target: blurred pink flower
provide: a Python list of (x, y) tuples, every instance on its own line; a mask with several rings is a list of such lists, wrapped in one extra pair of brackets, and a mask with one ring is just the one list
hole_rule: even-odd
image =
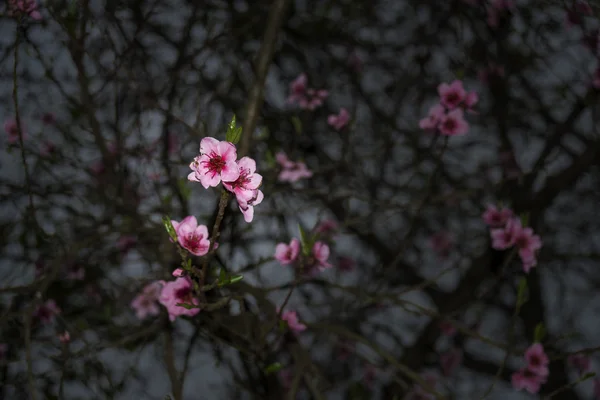
[(137, 243), (137, 238), (133, 236), (129, 235), (124, 235), (120, 237), (119, 238), (117, 242), (117, 248), (121, 253), (125, 254), (131, 250), (133, 248), (134, 248)]
[(432, 249), (439, 257), (443, 258), (447, 258), (454, 246), (454, 242), (452, 237), (447, 231), (441, 231), (436, 233), (431, 236), (429, 241)]
[(543, 376), (547, 376), (549, 372), (548, 369), (549, 359), (545, 353), (544, 349), (541, 343), (534, 343), (526, 350), (525, 355), (525, 359), (528, 364), (527, 369), (536, 374)]
[(40, 320), (39, 321), (45, 324), (51, 323), (56, 315), (60, 314), (61, 311), (54, 300), (50, 299), (44, 303), (39, 305), (33, 315)]
[(468, 133), (469, 128), (469, 124), (464, 118), (464, 113), (462, 109), (455, 109), (442, 116), (439, 125), (440, 134), (449, 136), (462, 135)]
[(348, 112), (345, 108), (341, 108), (339, 112), (339, 114), (335, 115), (336, 114), (329, 115), (328, 120), (328, 124), (338, 131), (342, 130), (347, 125), (350, 120), (350, 116)]
[(136, 316), (139, 320), (146, 318), (147, 316), (158, 315), (160, 311), (157, 303), (164, 283), (163, 281), (157, 281), (146, 285), (140, 294), (135, 297), (131, 303), (131, 307), (135, 310)]
[(22, 13), (27, 15), (35, 20), (41, 20), (42, 16), (38, 9), (38, 5), (35, 0), (8, 0), (8, 15), (13, 17), (18, 15)]
[(449, 84), (447, 83), (441, 83), (438, 87), (438, 93), (440, 97), (440, 103), (445, 107), (450, 110), (452, 110), (456, 108), (464, 101), (466, 94), (462, 81), (458, 80), (455, 80)]
[(177, 304), (199, 305), (198, 299), (194, 297), (192, 281), (189, 277), (180, 277), (174, 281), (166, 282), (163, 287), (158, 301), (168, 310), (169, 318), (172, 322), (179, 316), (195, 316), (200, 312), (200, 308), (186, 308)]
[(312, 253), (313, 257), (316, 259), (317, 265), (316, 265), (319, 270), (322, 271), (328, 268), (331, 268), (332, 266), (328, 261), (329, 256), (330, 252), (329, 246), (323, 242), (318, 241), (313, 244)]
[(445, 108), (441, 104), (437, 104), (431, 108), (428, 113), (428, 116), (424, 118), (419, 121), (419, 128), (426, 130), (436, 130), (438, 127), (442, 119), (445, 115)]
[(69, 332), (67, 331), (65, 331), (57, 335), (61, 343), (65, 344), (70, 342), (71, 338)]
[(341, 256), (338, 260), (338, 268), (342, 271), (346, 272), (351, 271), (356, 267), (356, 263), (354, 259), (345, 256)]
[(276, 245), (275, 252), (275, 259), (279, 261), (283, 265), (287, 265), (293, 263), (297, 259), (300, 252), (300, 241), (294, 237), (287, 246), (285, 243), (280, 243)]
[(547, 378), (536, 374), (532, 371), (526, 368), (512, 374), (511, 380), (513, 388), (519, 391), (524, 390), (532, 394), (536, 394), (540, 389), (541, 385), (545, 383)]
[(568, 359), (568, 363), (572, 366), (577, 370), (579, 374), (583, 374), (591, 370), (591, 363), (590, 359), (587, 355), (583, 354), (572, 354), (574, 355), (569, 355)]
[(498, 209), (495, 205), (489, 204), (486, 209), (482, 216), (484, 222), (492, 228), (501, 228), (505, 226), (509, 219), (513, 217), (513, 211), (507, 208)]
[(456, 334), (457, 330), (455, 326), (450, 322), (445, 320), (444, 320), (439, 323), (439, 327), (443, 335), (448, 336), (453, 336)]
[(278, 176), (278, 180), (282, 182), (288, 182), (292, 183), (298, 181), (299, 179), (312, 177), (313, 173), (309, 170), (303, 162), (296, 162), (289, 160), (283, 151), (276, 154), (276, 160), (282, 167), (282, 169)]
[[(295, 333), (298, 333), (303, 331), (306, 330), (306, 326), (300, 322), (299, 323), (298, 317), (296, 311), (290, 311), (292, 310), (288, 311), (282, 312), (281, 319), (287, 322), (289, 329)], [(276, 311), (279, 312), (279, 310)]]
[[(19, 142), (19, 133), (17, 121), (14, 119), (7, 119), (4, 124), (4, 129), (8, 136), (7, 141), (12, 144)], [(21, 132), (24, 141), (26, 137), (25, 127), (23, 123), (21, 121)]]

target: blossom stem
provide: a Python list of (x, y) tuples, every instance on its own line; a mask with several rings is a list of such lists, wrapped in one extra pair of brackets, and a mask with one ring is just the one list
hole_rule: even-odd
[(209, 260), (213, 254), (215, 249), (214, 248), (215, 243), (219, 235), (219, 231), (221, 223), (224, 217), (225, 211), (228, 204), (229, 194), (226, 190), (222, 190), (220, 200), (219, 199), (218, 211), (212, 231), (210, 239), (209, 251), (203, 261), (202, 269), (202, 273), (200, 285), (201, 287), (205, 284), (208, 268)]

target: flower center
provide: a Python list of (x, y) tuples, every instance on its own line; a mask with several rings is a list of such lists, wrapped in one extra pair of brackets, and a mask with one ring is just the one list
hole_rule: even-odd
[(192, 292), (191, 287), (185, 287), (176, 290), (175, 293), (176, 298), (178, 299), (180, 303), (191, 303), (192, 296)]
[(249, 177), (250, 173), (251, 172), (247, 169), (240, 169), (240, 174), (238, 178), (235, 182), (231, 183), (232, 188), (234, 189), (239, 188), (245, 188), (246, 186), (250, 181)]
[(209, 159), (208, 161), (204, 161), (204, 166), (208, 169), (211, 174), (212, 172), (212, 178), (216, 175), (221, 173), (226, 164), (226, 163), (223, 157), (217, 154), (213, 151), (208, 155)]
[(446, 120), (444, 123), (444, 128), (448, 130), (453, 130), (455, 129), (457, 125), (455, 120), (453, 119), (446, 119)]
[(187, 248), (193, 251), (197, 251), (198, 250), (202, 247), (200, 243), (203, 238), (203, 236), (195, 233), (192, 233), (187, 236), (185, 241), (186, 245)]

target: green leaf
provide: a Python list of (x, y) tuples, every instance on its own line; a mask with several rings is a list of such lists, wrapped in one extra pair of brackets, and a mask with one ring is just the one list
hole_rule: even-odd
[(264, 371), (266, 375), (269, 375), (277, 372), (281, 370), (283, 367), (279, 362), (275, 362), (266, 367)]
[(187, 309), (199, 308), (200, 307), (191, 304), (181, 303), (176, 303), (176, 305)]
[(276, 160), (275, 157), (270, 149), (267, 149), (266, 153), (265, 154), (265, 160), (269, 168), (274, 168), (276, 164)]
[(523, 227), (524, 227), (528, 226), (529, 218), (529, 213), (525, 213), (520, 216), (521, 221)]
[(295, 130), (298, 135), (301, 135), (302, 131), (302, 123), (300, 119), (296, 116), (292, 116), (291, 119), (291, 121)]
[(541, 342), (545, 335), (545, 329), (544, 324), (540, 322), (540, 323), (537, 324), (534, 333), (534, 342)]
[(235, 114), (234, 114), (228, 126), (227, 132), (226, 135), (226, 140), (234, 144), (237, 144), (241, 138), (242, 131), (242, 127), (236, 127), (236, 118)]
[(311, 246), (310, 239), (307, 234), (303, 229), (301, 225), (299, 224), (298, 223), (298, 228), (300, 232), (300, 237), (302, 248), (303, 253), (306, 257), (310, 254)]
[(232, 284), (240, 281), (244, 278), (243, 277), (242, 275), (237, 275), (235, 276), (234, 276), (229, 279), (229, 283)]
[(163, 223), (167, 232), (173, 241), (177, 242), (177, 235), (173, 226), (171, 222), (171, 220), (169, 216), (163, 216)]
[(218, 280), (219, 285), (222, 285), (226, 283), (227, 279), (227, 273), (225, 269), (223, 268), (221, 268)]

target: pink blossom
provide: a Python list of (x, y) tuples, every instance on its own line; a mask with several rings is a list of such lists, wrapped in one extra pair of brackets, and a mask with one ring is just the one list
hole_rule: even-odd
[(449, 351), (444, 353), (440, 357), (440, 365), (442, 372), (445, 376), (450, 376), (462, 362), (463, 353), (459, 348), (454, 348)]
[(440, 322), (439, 327), (443, 335), (448, 336), (453, 336), (456, 334), (457, 330), (455, 326), (450, 322), (445, 320), (444, 320)]
[(304, 99), (306, 94), (307, 86), (308, 79), (305, 73), (302, 73), (293, 81), (290, 84), (289, 91), (290, 89), (290, 94), (287, 100), (288, 103), (298, 103)]
[(505, 226), (509, 219), (513, 217), (513, 213), (511, 209), (505, 208), (499, 209), (494, 205), (489, 204), (486, 209), (482, 216), (483, 219), (486, 224), (493, 228), (501, 228)]
[(317, 263), (317, 268), (322, 271), (333, 266), (327, 262), (330, 254), (330, 250), (328, 245), (320, 241), (314, 243), (312, 250), (312, 254), (315, 259)]
[(299, 179), (312, 177), (313, 173), (306, 166), (303, 162), (295, 162), (288, 159), (286, 154), (282, 152), (278, 152), (276, 156), (276, 160), (282, 167), (282, 169), (278, 176), (278, 180), (282, 182), (288, 182), (292, 183), (298, 181)]
[(529, 273), (531, 269), (532, 268), (536, 266), (537, 266), (537, 260), (534, 254), (529, 257), (525, 258), (521, 258), (523, 265), (523, 269), (525, 273)]
[(293, 263), (298, 257), (300, 250), (300, 241), (294, 237), (287, 246), (285, 243), (280, 243), (276, 245), (275, 252), (275, 259), (279, 261), (283, 265), (287, 265)]
[(464, 105), (466, 106), (467, 110), (471, 111), (473, 107), (477, 104), (479, 100), (479, 96), (478, 95), (475, 91), (472, 91), (467, 93), (464, 99)]
[(469, 129), (469, 125), (464, 119), (464, 113), (462, 109), (455, 109), (442, 116), (439, 125), (440, 134), (449, 136), (462, 135), (467, 133)]
[(51, 142), (47, 140), (48, 141), (45, 141), (42, 148), (40, 152), (40, 155), (44, 157), (48, 157), (55, 153), (56, 149), (56, 146)]
[(440, 97), (440, 103), (444, 106), (450, 110), (452, 110), (459, 106), (465, 99), (466, 93), (461, 80), (455, 80), (449, 84), (445, 83), (441, 83), (438, 87), (438, 93)]
[(525, 360), (528, 362), (527, 369), (535, 374), (542, 376), (547, 376), (549, 372), (548, 369), (549, 359), (545, 353), (542, 344), (538, 343), (534, 343), (526, 350), (525, 355)]
[(177, 238), (180, 245), (191, 253), (198, 256), (202, 256), (208, 253), (210, 245), (210, 242), (208, 238), (208, 228), (204, 225), (198, 225), (197, 220), (195, 216), (188, 216), (180, 222), (175, 221), (171, 221), (177, 235)]
[(125, 254), (129, 252), (132, 248), (134, 248), (137, 243), (137, 238), (133, 236), (129, 235), (124, 235), (120, 237), (119, 238), (117, 242), (117, 248), (121, 253)]
[(522, 229), (521, 223), (518, 218), (510, 218), (507, 222), (504, 228), (494, 229), (491, 230), (492, 248), (499, 250), (504, 250), (514, 245), (517, 237)]
[(319, 89), (321, 90), (311, 89), (307, 89), (306, 94), (307, 94), (307, 98), (299, 103), (302, 108), (310, 110), (314, 110), (323, 104), (326, 98), (328, 97), (329, 93), (327, 90)]
[(346, 272), (351, 271), (356, 267), (356, 262), (352, 258), (344, 256), (340, 256), (338, 260), (338, 268), (342, 271)]
[(64, 332), (59, 334), (58, 337), (61, 343), (65, 344), (70, 342), (71, 336), (70, 338), (70, 334), (68, 331), (64, 331)]
[(192, 172), (187, 176), (190, 181), (200, 182), (207, 190), (210, 187), (216, 187), (221, 181), (226, 182), (233, 182), (237, 180), (240, 173), (238, 164), (236, 163), (237, 151), (235, 147), (232, 143), (225, 141), (219, 141), (211, 137), (206, 137), (201, 140), (199, 154), (190, 165)]
[(262, 176), (256, 173), (256, 161), (249, 157), (244, 157), (237, 161), (239, 172), (239, 176), (235, 181), (229, 182), (223, 182), (224, 187), (235, 195), (246, 222), (251, 222), (253, 218), (254, 212), (253, 206), (261, 203), (265, 195), (258, 189), (262, 182)]
[(184, 270), (180, 268), (176, 268), (172, 273), (173, 276), (176, 277), (182, 277), (184, 274)]
[(445, 115), (445, 108), (441, 104), (437, 104), (429, 110), (428, 116), (424, 118), (419, 121), (419, 128), (426, 130), (436, 130), (440, 122)]
[(529, 227), (515, 230), (515, 244), (518, 249), (521, 259), (526, 260), (531, 260), (535, 255), (537, 250), (539, 250), (542, 246), (542, 242), (539, 236), (534, 234), (533, 230)]
[(338, 225), (337, 222), (331, 219), (326, 219), (321, 222), (316, 226), (315, 231), (316, 233), (324, 235), (327, 235), (336, 233), (338, 229)]
[(164, 283), (163, 281), (156, 281), (145, 286), (141, 293), (134, 298), (130, 305), (135, 310), (136, 316), (138, 319), (142, 320), (148, 316), (158, 315), (160, 311), (157, 303)]
[(192, 316), (196, 315), (200, 312), (200, 308), (192, 308), (188, 309), (176, 304), (183, 304), (198, 305), (199, 303), (198, 299), (193, 296), (193, 287), (191, 279), (188, 277), (180, 277), (174, 281), (166, 282), (160, 294), (159, 301), (167, 310), (169, 315), (169, 319), (173, 321), (179, 316)]
[(431, 236), (430, 241), (430, 245), (433, 251), (436, 252), (439, 257), (444, 258), (448, 257), (454, 245), (453, 237), (446, 231), (442, 231), (438, 232)]
[(536, 374), (530, 370), (525, 368), (520, 370), (512, 375), (511, 379), (513, 388), (519, 391), (524, 390), (532, 394), (536, 394), (540, 389), (541, 385), (545, 383), (547, 378)]
[[(19, 133), (17, 121), (14, 119), (7, 119), (4, 124), (4, 129), (8, 136), (7, 142), (12, 144), (19, 142)], [(23, 123), (20, 123), (23, 140), (25, 140), (26, 136), (25, 128)]]
[(577, 370), (579, 374), (583, 374), (587, 372), (591, 369), (591, 362), (589, 357), (584, 354), (573, 354), (568, 356), (568, 363), (572, 366)]
[(345, 108), (341, 108), (338, 114), (336, 116), (335, 114), (329, 115), (328, 120), (328, 124), (338, 131), (342, 130), (348, 123), (350, 119), (350, 116), (348, 112)]
[(281, 318), (284, 321), (286, 321), (289, 328), (291, 330), (295, 333), (298, 333), (303, 331), (306, 330), (306, 326), (304, 324), (300, 323), (298, 319), (297, 313), (298, 312), (294, 311), (289, 310), (291, 311), (286, 311), (282, 313)]
[(54, 300), (51, 299), (38, 306), (34, 314), (35, 317), (39, 319), (39, 321), (45, 324), (51, 323), (56, 315), (60, 314), (61, 311)]
[(38, 9), (38, 6), (35, 0), (8, 0), (9, 16), (16, 16), (21, 13), (23, 13), (35, 20), (41, 20), (42, 16)]

